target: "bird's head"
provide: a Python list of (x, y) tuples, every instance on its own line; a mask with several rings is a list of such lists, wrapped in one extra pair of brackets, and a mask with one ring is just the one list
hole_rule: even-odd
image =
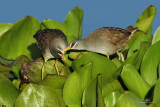
[(61, 58), (67, 62), (68, 62), (64, 55), (65, 54), (64, 50), (67, 46), (68, 42), (67, 44), (67, 41), (62, 40), (60, 37), (60, 39), (56, 38), (58, 39), (54, 39), (54, 41), (50, 42), (50, 50), (52, 55), (56, 58)]
[(77, 39), (75, 40), (74, 40), (68, 45), (69, 46), (65, 48), (64, 51), (65, 52), (71, 49), (74, 49), (79, 50), (80, 47), (79, 42), (81, 42)]

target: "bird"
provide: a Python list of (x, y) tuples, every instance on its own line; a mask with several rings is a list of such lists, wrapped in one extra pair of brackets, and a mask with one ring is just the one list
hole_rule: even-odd
[(63, 50), (68, 46), (67, 38), (66, 36), (61, 30), (57, 29), (48, 29), (48, 28), (37, 32), (33, 37), (36, 39), (38, 47), (41, 49), (43, 57), (44, 61), (43, 59), (42, 74), (42, 81), (43, 79), (44, 68), (45, 62), (46, 62), (50, 59), (54, 58), (56, 59), (55, 63), (55, 67), (58, 75), (59, 75), (59, 72), (57, 66), (58, 62), (58, 58), (59, 59), (63, 58), (62, 59), (67, 62), (67, 60), (64, 55), (65, 54)]
[(109, 59), (109, 55), (111, 55), (115, 53), (117, 53), (120, 61), (120, 53), (118, 51), (120, 50), (127, 44), (131, 37), (137, 29), (138, 28), (133, 28), (133, 27), (129, 30), (124, 29), (115, 27), (103, 27), (101, 28), (100, 28), (91, 33), (90, 35), (83, 39), (76, 39), (72, 41), (69, 45), (69, 46), (64, 49), (65, 52), (69, 50), (81, 50), (93, 52), (101, 54), (107, 56)]

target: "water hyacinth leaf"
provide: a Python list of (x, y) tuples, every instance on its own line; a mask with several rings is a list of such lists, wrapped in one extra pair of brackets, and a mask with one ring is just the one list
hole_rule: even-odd
[(85, 107), (85, 106), (92, 107), (96, 107), (96, 98), (97, 94), (96, 96), (96, 90), (97, 78), (94, 78), (90, 80), (86, 86), (83, 93), (82, 102), (82, 106)]
[(8, 107), (13, 107), (14, 104), (19, 94), (19, 92), (16, 88), (12, 83), (10, 80), (9, 80), (4, 76), (0, 74), (0, 105), (6, 105)]
[(63, 91), (63, 96), (64, 100), (67, 105), (67, 106), (72, 107), (81, 107), (81, 101), (83, 93), (84, 90), (88, 83), (91, 78), (92, 67), (93, 65), (91, 62), (87, 64), (73, 72), (67, 79), (64, 86)]
[(59, 107), (64, 107), (66, 106), (64, 101), (61, 95), (58, 93), (52, 88), (51, 88), (44, 86), (32, 84), (30, 84), (25, 87), (25, 88), (18, 97), (15, 103), (15, 107), (50, 107), (54, 106)]
[(154, 34), (153, 38), (152, 43), (153, 44), (160, 40), (160, 26), (159, 26)]
[(102, 76), (103, 75), (99, 74), (97, 76), (97, 107), (105, 107), (105, 106), (104, 103), (105, 105), (104, 100), (102, 94)]
[(21, 82), (20, 80), (14, 79), (12, 82), (13, 85), (19, 90)]
[(160, 80), (158, 80), (155, 86), (154, 91), (153, 99), (153, 103), (158, 104), (160, 105)]
[(115, 58), (116, 59), (112, 59), (112, 61), (117, 67), (118, 69), (122, 64), (122, 63), (119, 59)]
[(0, 23), (0, 38), (2, 34), (3, 34), (11, 28), (13, 24), (9, 23)]
[(143, 58), (141, 65), (140, 72), (143, 79), (151, 86), (153, 86), (157, 81), (157, 71), (158, 65), (160, 62), (160, 53), (159, 55), (160, 51), (160, 46), (159, 48), (160, 44), (160, 41), (157, 42), (150, 47), (148, 49)]
[(2, 64), (8, 66), (13, 62), (13, 60), (9, 60), (5, 59), (0, 56), (0, 64)]
[(123, 65), (129, 64), (134, 65), (137, 70), (139, 70), (142, 60), (146, 52), (150, 46), (150, 43), (148, 42), (141, 42), (140, 46), (140, 50), (139, 50), (133, 54), (133, 55), (126, 59)]
[(106, 96), (104, 97), (105, 107), (114, 107), (114, 106), (121, 94), (118, 92), (112, 92), (110, 93)]
[(149, 107), (160, 107), (160, 104), (159, 104), (152, 103), (147, 106)]
[[(36, 60), (25, 64), (22, 66), (21, 73), (24, 81), (29, 82), (37, 82), (41, 81), (41, 74), (43, 62), (42, 58), (40, 58)], [(44, 78), (49, 74), (57, 74), (57, 72), (55, 68), (55, 60), (50, 60), (46, 62), (44, 66), (45, 67), (44, 74)], [(69, 67), (64, 64), (62, 64), (62, 63), (58, 61), (58, 65), (57, 66), (60, 73), (60, 75), (66, 75), (66, 76), (70, 74), (70, 72)]]
[(97, 77), (98, 74), (102, 74), (102, 90), (103, 88), (106, 84), (112, 80), (112, 77), (115, 72), (116, 72), (117, 68), (115, 64), (105, 56), (90, 52), (86, 52), (84, 53), (76, 59), (74, 60), (72, 64), (72, 68), (75, 70), (78, 69), (83, 66), (90, 62), (93, 62), (92, 79), (93, 78)]
[(147, 31), (150, 27), (153, 21), (157, 11), (155, 7), (153, 6), (149, 6), (139, 17), (137, 21), (137, 22), (134, 27), (138, 27), (138, 29), (143, 30), (141, 31), (147, 32)]
[(50, 19), (45, 19), (47, 20), (42, 21), (41, 25), (41, 29), (49, 28), (54, 29), (58, 29), (62, 30), (67, 37), (68, 42), (69, 44), (72, 40), (77, 39), (79, 38), (80, 40), (82, 33), (82, 24), (83, 14), (83, 10), (81, 8), (77, 7), (76, 7), (72, 9), (68, 14), (64, 22), (65, 23), (61, 23)]
[(149, 40), (147, 36), (146, 35), (142, 35), (138, 37), (137, 38), (132, 45), (128, 52), (127, 57), (127, 58), (131, 56), (131, 54), (132, 56), (134, 52), (139, 50), (140, 48), (141, 43), (144, 42), (149, 42)]
[(147, 107), (147, 104), (146, 106), (145, 102), (142, 101), (141, 98), (140, 98), (135, 94), (131, 92), (127, 91), (125, 93), (120, 96), (114, 107), (126, 107), (127, 104), (127, 107)]
[(136, 70), (139, 70), (143, 57), (150, 45), (150, 43), (148, 42), (142, 42), (140, 48), (140, 50), (136, 51), (138, 52), (133, 53), (133, 55), (126, 59), (124, 63), (123, 63), (121, 67), (119, 67), (119, 68), (114, 74), (114, 78), (117, 78), (120, 74), (122, 70), (123, 66), (127, 65), (125, 64), (130, 64), (134, 66), (135, 66)]
[(40, 28), (40, 22), (35, 18), (31, 16), (28, 16), (20, 20), (15, 23), (14, 24), (11, 28), (0, 37), (0, 56), (6, 59), (14, 60), (15, 59), (19, 56), (21, 55), (25, 55), (30, 59), (34, 59), (40, 57), (41, 53), (36, 44), (36, 42), (33, 36)]
[(129, 41), (121, 51), (122, 53), (130, 49), (131, 46), (132, 48), (132, 45), (139, 36), (145, 35), (144, 32), (137, 30), (139, 31), (137, 31), (134, 33)]
[(45, 86), (52, 88), (53, 88), (58, 92), (61, 94), (62, 94), (62, 90), (65, 82), (67, 78), (66, 76), (56, 75), (47, 75), (43, 80), (37, 83), (37, 84)]
[(141, 77), (138, 72), (133, 65), (130, 65), (128, 64), (124, 66), (120, 76), (126, 87), (131, 91), (136, 93), (140, 98), (144, 99), (146, 95), (150, 89), (150, 87)]
[(119, 81), (117, 80), (112, 81), (111, 83), (105, 84), (107, 85), (103, 88), (102, 93), (103, 97), (104, 97), (113, 92), (117, 92), (122, 93), (124, 92), (124, 90)]

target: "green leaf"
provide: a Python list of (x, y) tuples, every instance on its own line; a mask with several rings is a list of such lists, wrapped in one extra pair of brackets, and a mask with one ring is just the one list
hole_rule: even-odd
[(71, 74), (66, 81), (66, 82), (63, 89), (63, 97), (67, 106), (72, 107), (81, 107), (81, 102), (82, 96), (84, 89), (87, 85), (90, 79), (91, 79), (91, 75), (92, 69), (93, 64), (91, 62), (78, 69)]
[(29, 84), (29, 85), (25, 87), (25, 88), (18, 97), (15, 103), (15, 107), (50, 107), (54, 106), (59, 107), (66, 107), (63, 99), (61, 95), (58, 93), (52, 88), (51, 88), (44, 86), (32, 84)]
[(117, 92), (122, 93), (124, 92), (124, 90), (119, 81), (117, 80), (115, 80), (110, 83), (106, 84), (106, 85), (102, 91), (103, 98), (104, 97), (105, 97), (109, 94), (113, 92)]
[(20, 87), (21, 81), (19, 80), (14, 79), (12, 82), (12, 83), (19, 91)]
[(90, 80), (86, 86), (83, 92), (82, 105), (83, 107), (87, 106), (88, 107), (96, 107), (96, 100), (97, 96), (96, 98), (97, 94), (96, 96), (96, 90), (97, 78), (94, 78)]
[(19, 56), (21, 55), (25, 55), (30, 59), (34, 59), (40, 57), (41, 53), (36, 44), (36, 42), (33, 36), (40, 28), (40, 23), (36, 18), (29, 16), (26, 17), (18, 21), (6, 32), (0, 37), (0, 56), (1, 56), (6, 59), (14, 60), (15, 59)]
[(147, 31), (150, 27), (153, 21), (156, 14), (156, 8), (153, 6), (149, 6), (139, 17), (137, 21), (137, 22), (134, 27), (138, 27), (138, 29), (143, 30), (141, 31), (147, 32)]
[(119, 97), (120, 97), (120, 93), (118, 92), (112, 92), (110, 93), (106, 96), (104, 98), (105, 103), (105, 107), (114, 107), (115, 103), (117, 102)]
[(132, 56), (134, 52), (139, 50), (140, 48), (141, 43), (144, 42), (149, 42), (149, 40), (147, 36), (145, 35), (140, 35), (142, 36), (138, 36), (136, 40), (134, 42), (129, 50), (128, 55), (127, 53), (127, 58), (131, 56), (131, 54)]
[(0, 23), (0, 38), (2, 34), (3, 34), (11, 28), (13, 24), (9, 23)]
[(149, 106), (147, 107), (160, 107), (160, 104), (156, 104), (154, 103), (152, 104), (153, 103), (149, 104)]
[(152, 43), (153, 44), (160, 40), (160, 26), (159, 26), (154, 34), (153, 38)]
[(130, 40), (129, 41), (121, 51), (123, 53), (128, 50), (132, 47), (132, 45), (139, 36), (141, 36), (145, 35), (144, 32), (140, 31), (136, 31), (132, 36)]
[(102, 94), (102, 76), (103, 75), (99, 74), (97, 76), (97, 107), (105, 107), (105, 106), (104, 103), (105, 105), (104, 100)]
[(56, 75), (48, 75), (43, 79), (45, 80), (41, 81), (38, 83), (37, 84), (45, 86), (52, 88), (54, 88), (57, 92), (61, 92), (59, 93), (62, 94), (62, 90), (65, 82), (67, 78), (66, 76)]
[(143, 57), (150, 45), (150, 43), (148, 42), (142, 42), (140, 48), (140, 50), (139, 50), (133, 54), (133, 55), (126, 59), (124, 63), (122, 65), (114, 74), (114, 78), (120, 77), (119, 76), (122, 70), (123, 66), (127, 65), (125, 64), (130, 64), (134, 66), (135, 66), (136, 70), (139, 70)]
[(160, 41), (158, 41), (149, 48), (148, 49), (143, 58), (141, 65), (140, 72), (143, 79), (151, 86), (153, 86), (157, 81), (157, 69), (158, 65), (160, 62), (160, 53), (159, 55), (160, 51), (160, 46), (159, 48), (160, 44)]
[(78, 69), (83, 66), (90, 62), (93, 62), (92, 79), (93, 78), (97, 77), (98, 74), (102, 74), (102, 90), (103, 88), (108, 82), (112, 81), (113, 78), (112, 77), (115, 72), (116, 72), (117, 68), (115, 64), (105, 56), (90, 52), (86, 52), (84, 53), (76, 59), (74, 60), (72, 64), (72, 68), (75, 70)]
[(126, 87), (130, 90), (136, 93), (140, 98), (144, 99), (146, 95), (150, 89), (151, 88), (141, 77), (138, 72), (133, 65), (130, 65), (128, 64), (124, 66), (122, 72), (120, 76)]
[(146, 107), (148, 106), (144, 103), (146, 102), (144, 102), (137, 96), (135, 96), (137, 95), (131, 92), (127, 91), (125, 93), (120, 96), (117, 102), (114, 107), (127, 107), (125, 106), (130, 107)]
[(153, 103), (158, 104), (160, 104), (160, 80), (158, 80), (155, 86), (154, 90)]
[(14, 103), (15, 103), (17, 96), (18, 98), (19, 92), (16, 88), (15, 86), (14, 88), (14, 86), (10, 80), (9, 80), (4, 76), (0, 74), (0, 105), (6, 105), (8, 107), (13, 107)]
[(64, 22), (65, 23), (61, 23), (50, 19), (45, 19), (47, 20), (42, 21), (41, 25), (41, 29), (49, 28), (54, 29), (58, 29), (62, 30), (67, 37), (68, 42), (69, 44), (72, 40), (77, 39), (79, 38), (80, 40), (82, 33), (82, 24), (83, 14), (83, 10), (81, 8), (77, 7), (76, 7), (72, 9), (68, 14)]

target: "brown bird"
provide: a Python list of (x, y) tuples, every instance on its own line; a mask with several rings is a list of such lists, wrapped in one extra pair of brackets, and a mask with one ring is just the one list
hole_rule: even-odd
[(42, 78), (43, 80), (44, 66), (45, 62), (50, 59), (52, 58), (56, 58), (55, 67), (58, 74), (59, 74), (58, 68), (57, 67), (58, 59), (62, 58), (63, 59), (67, 62), (66, 58), (64, 56), (64, 51), (63, 51), (67, 46), (68, 44), (67, 39), (65, 35), (61, 30), (57, 29), (45, 29), (43, 30), (38, 32), (34, 35), (34, 39), (35, 38), (40, 49), (41, 49), (44, 60), (42, 68)]
[(108, 27), (105, 27), (98, 29), (93, 32), (87, 37), (83, 39), (81, 39), (73, 40), (68, 47), (63, 50), (66, 51), (70, 49), (75, 50), (84, 50), (93, 52), (102, 54), (107, 56), (108, 57), (116, 52), (118, 53), (119, 58), (120, 60), (120, 53), (119, 55), (118, 51), (124, 47), (126, 45), (133, 34), (137, 29), (138, 28), (131, 28), (130, 30), (120, 29), (122, 28)]

